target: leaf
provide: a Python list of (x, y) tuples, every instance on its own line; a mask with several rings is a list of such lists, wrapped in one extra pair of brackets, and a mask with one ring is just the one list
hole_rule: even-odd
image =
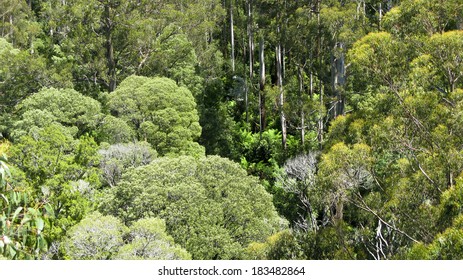
[(43, 236), (39, 236), (38, 239), (38, 246), (37, 246), (39, 250), (43, 251), (47, 251), (48, 247), (48, 245), (46, 240)]
[(44, 222), (43, 219), (39, 218), (37, 218), (35, 219), (35, 223), (36, 225), (38, 230), (42, 231), (44, 226)]
[(5, 201), (7, 206), (8, 204), (9, 206), (9, 202), (7, 198), (4, 194), (0, 194), (0, 195)]
[(16, 256), (16, 251), (14, 247), (10, 245), (9, 247), (8, 245), (9, 249), (9, 253), (11, 258), (14, 258), (15, 254)]
[(21, 221), (21, 225), (23, 225), (32, 220), (31, 219), (31, 218), (27, 216), (25, 216)]
[(52, 218), (56, 217), (55, 216), (53, 208), (50, 204), (46, 204), (44, 207), (45, 209), (47, 214)]
[(13, 192), (13, 201), (15, 205), (18, 205), (20, 201), (21, 197), (20, 199), (20, 193), (16, 192)]
[(23, 208), (24, 207), (18, 207), (14, 213), (12, 218), (12, 222), (14, 222), (14, 220), (15, 220), (17, 216)]
[(38, 216), (38, 211), (35, 209), (30, 207), (27, 209), (30, 214), (34, 216)]

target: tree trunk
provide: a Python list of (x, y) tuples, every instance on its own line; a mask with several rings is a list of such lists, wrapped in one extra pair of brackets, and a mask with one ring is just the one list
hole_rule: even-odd
[[(319, 75), (319, 108), (318, 131), (317, 138), (319, 145), (319, 149), (322, 150), (323, 142), (324, 125), (323, 120), (323, 108), (324, 104), (323, 95), (324, 94), (323, 85), (321, 77), (321, 75)], [(320, 16), (321, 4), (321, 0), (317, 0), (317, 5), (317, 55), (319, 59), (319, 65), (322, 65), (321, 42), (321, 29)]]
[(248, 0), (247, 3), (248, 12), (247, 21), (248, 44), (249, 60), (249, 73), (250, 77), (252, 77), (253, 69), (253, 65), (254, 57), (253, 59), (254, 49), (253, 29), (252, 26), (253, 21), (252, 14), (252, 0)]
[(10, 14), (9, 19), (10, 26), (10, 30), (8, 36), (10, 36), (12, 45), (14, 46), (15, 44), (14, 38), (13, 34), (14, 36), (13, 21), (13, 16), (14, 15)]
[(331, 57), (331, 84), (333, 92), (336, 97), (336, 102), (334, 110), (334, 118), (340, 115), (344, 115), (344, 109), (345, 99), (343, 93), (343, 88), (345, 84), (345, 68), (344, 47), (344, 43), (336, 43)]
[(104, 28), (106, 51), (106, 55), (108, 70), (108, 80), (109, 78), (108, 87), (108, 91), (111, 92), (116, 89), (116, 64), (114, 56), (114, 51), (113, 47), (112, 38), (113, 24), (111, 18), (111, 8), (109, 4), (104, 4), (103, 22)]
[(303, 90), (304, 86), (303, 81), (303, 73), (302, 68), (299, 64), (297, 68), (298, 72), (299, 92), (299, 105), (300, 109), (301, 127), (301, 143), (303, 147), (305, 143), (305, 114), (304, 109)]
[(279, 89), (279, 101), (280, 119), (281, 123), (282, 141), (282, 146), (285, 151), (286, 149), (287, 143), (286, 117), (283, 109), (284, 103), (283, 77), (283, 72), (282, 74), (283, 69), (282, 58), (283, 60), (282, 48), (281, 43), (278, 43), (276, 47), (276, 51), (275, 53), (276, 57), (277, 85)]
[(233, 10), (233, 2), (234, 1), (230, 0), (230, 24), (231, 42), (231, 58), (232, 72), (235, 73), (235, 46), (234, 33), (234, 29)]
[(323, 136), (324, 130), (323, 115), (323, 111), (322, 109), (324, 105), (323, 96), (323, 85), (321, 81), (321, 79), (319, 83), (320, 91), (320, 95), (319, 100), (320, 104), (319, 105), (319, 112), (318, 129), (318, 133), (317, 138), (319, 145), (319, 149), (322, 150)]
[(260, 67), (259, 88), (259, 112), (260, 118), (259, 117), (260, 134), (261, 132), (261, 135), (265, 128), (265, 67), (264, 46), (264, 39), (262, 35), (261, 35), (259, 43), (259, 63)]
[(381, 31), (382, 27), (382, 18), (383, 16), (382, 3), (379, 3), (379, 16), (378, 21), (379, 19), (378, 24), (378, 30)]

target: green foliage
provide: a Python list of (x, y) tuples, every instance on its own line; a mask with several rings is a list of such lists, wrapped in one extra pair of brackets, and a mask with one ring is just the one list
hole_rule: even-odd
[[(18, 109), (22, 118), (15, 124), (16, 131), (28, 133), (30, 129), (36, 126), (45, 125), (50, 123), (56, 121), (65, 126), (78, 131), (78, 137), (84, 133), (88, 132), (96, 127), (100, 112), (100, 106), (99, 102), (89, 97), (86, 97), (74, 90), (70, 89), (58, 89), (50, 88), (44, 89), (27, 98), (19, 104)], [(30, 127), (31, 123), (35, 126)]]
[(319, 168), (318, 176), (323, 184), (326, 188), (327, 195), (325, 197), (328, 203), (334, 207), (335, 211), (333, 211), (334, 219), (342, 219), (343, 215), (343, 204), (349, 200), (349, 196), (355, 194), (361, 189), (366, 190), (370, 189), (372, 184), (372, 178), (370, 170), (373, 162), (371, 155), (371, 149), (368, 145), (362, 144), (355, 144), (350, 148), (341, 142), (332, 146), (329, 152), (322, 156)]
[(70, 259), (79, 260), (91, 259), (94, 260), (107, 260), (112, 258), (123, 244), (122, 236), (127, 231), (126, 227), (117, 218), (109, 216), (104, 216), (97, 212), (94, 212), (72, 227), (68, 232), (64, 244), (65, 255)]
[[(89, 250), (85, 256), (77, 251), (97, 247), (96, 259), (300, 259), (460, 259), (462, 250), (463, 90), (462, 48), (463, 4), (461, 0), (278, 1), (274, 0), (235, 1), (143, 0), (73, 0), (5, 0), (0, 2), (0, 153), (11, 155), (11, 176), (4, 158), (0, 159), (0, 249), (2, 257), (18, 259), (94, 258)], [(99, 235), (79, 240), (86, 227), (99, 229)], [(114, 248), (104, 248), (107, 240), (118, 241)], [(289, 228), (274, 210), (289, 220)], [(225, 158), (240, 162), (245, 170)], [(112, 240), (106, 229), (114, 228)], [(204, 157), (205, 153), (225, 157)], [(104, 215), (90, 213), (98, 209)]]
[(398, 6), (393, 8), (385, 15), (384, 22), (384, 26), (389, 30), (402, 37), (411, 36), (417, 36), (432, 35), (436, 33), (442, 33), (446, 31), (458, 28), (461, 23), (461, 15), (463, 11), (463, 4), (457, 0), (452, 0), (440, 2), (429, 0), (422, 0), (418, 1), (414, 0), (403, 0)]
[(245, 248), (250, 242), (261, 241), (282, 227), (284, 223), (282, 219), (278, 217), (271, 202), (271, 197), (258, 182), (256, 178), (247, 176), (245, 171), (236, 164), (226, 159), (215, 156), (198, 159), (190, 157), (168, 158), (161, 158), (154, 161), (149, 165), (129, 170), (118, 185), (105, 192), (100, 205), (101, 211), (119, 217), (127, 224), (144, 217), (159, 217), (165, 219), (168, 231), (175, 241), (189, 251), (194, 259), (230, 259), (241, 258)]
[(194, 142), (200, 135), (201, 129), (194, 99), (190, 91), (183, 87), (178, 87), (173, 80), (165, 78), (149, 78), (137, 76), (131, 76), (122, 82), (115, 92), (110, 95), (108, 105), (113, 114), (130, 124), (137, 131), (139, 140), (143, 140), (149, 142), (160, 155), (177, 154), (187, 154), (197, 156), (204, 154), (204, 149), (198, 143)]
[(240, 158), (237, 150), (239, 135), (236, 127), (238, 126), (233, 118), (230, 114), (234, 112), (237, 105), (235, 101), (226, 100), (224, 96), (225, 88), (225, 82), (221, 80), (216, 80), (207, 84), (202, 94), (196, 97), (198, 105), (198, 110), (200, 117), (199, 121), (203, 130), (199, 141), (205, 148), (207, 155), (219, 155), (225, 157)]
[(247, 251), (249, 258), (259, 260), (288, 260), (305, 259), (302, 251), (301, 246), (291, 231), (287, 230), (283, 230), (267, 238), (267, 240), (263, 243), (252, 243), (248, 246)]
[(15, 48), (3, 38), (0, 38), (0, 110), (2, 122), (1, 130), (4, 131), (8, 129), (8, 123), (15, 106), (24, 99), (32, 95), (32, 93), (39, 91), (43, 86), (56, 86), (60, 87), (67, 86), (73, 85), (67, 81), (65, 76), (63, 79), (65, 81), (60, 81), (53, 77), (53, 68), (47, 68), (45, 59), (39, 55), (35, 55), (28, 51)]
[(135, 133), (133, 129), (123, 120), (115, 117), (111, 115), (106, 115), (101, 121), (98, 125), (96, 132), (97, 138), (99, 142), (105, 142), (110, 144), (125, 143), (135, 140)]
[(44, 226), (49, 223), (49, 219), (53, 216), (53, 209), (50, 204), (45, 201), (36, 201), (29, 191), (21, 186), (14, 186), (9, 183), (11, 174), (8, 166), (6, 157), (3, 154), (0, 158), (0, 209), (1, 213), (0, 218), (0, 256), (4, 256), (8, 259), (35, 259), (39, 257), (40, 253), (47, 251), (48, 244), (46, 238), (47, 231)]
[(55, 207), (55, 218), (48, 235), (52, 239), (60, 239), (68, 228), (78, 222), (89, 209), (93, 195), (94, 189), (100, 185), (98, 163), (99, 165), (98, 147), (93, 138), (84, 135), (79, 139), (74, 139), (67, 129), (59, 124), (55, 124), (40, 129), (20, 138), (11, 149), (11, 161), (24, 172), (27, 181), (33, 188), (32, 196), (41, 201), (46, 201)]
[[(429, 42), (427, 47), (427, 51), (430, 55), (430, 63), (439, 75), (440, 81), (439, 78), (434, 86), (438, 85), (450, 92), (456, 90), (457, 87), (463, 86), (463, 82), (459, 81), (463, 74), (463, 70), (461, 54), (461, 50), (463, 47), (463, 33), (462, 29), (457, 31), (451, 31), (440, 34), (436, 34), (429, 38)], [(462, 7), (463, 12), (463, 4)]]
[(406, 258), (411, 259), (419, 259), (442, 260), (457, 260), (463, 258), (463, 231), (462, 226), (463, 216), (460, 215), (455, 218), (451, 227), (447, 228), (444, 232), (437, 234), (432, 243), (428, 245), (420, 243), (415, 244), (406, 254)]
[(123, 259), (140, 260), (144, 259), (159, 260), (182, 260), (191, 259), (191, 255), (186, 250), (175, 244), (173, 238), (166, 233), (166, 226), (163, 220), (156, 218), (148, 218), (146, 219), (141, 219), (133, 223), (126, 238), (129, 243), (121, 247), (114, 259)]
[(348, 59), (352, 64), (354, 76), (354, 83), (365, 86), (369, 84), (391, 86), (399, 82), (405, 69), (401, 59), (404, 55), (405, 50), (403, 42), (397, 40), (390, 34), (386, 32), (380, 32), (376, 33), (371, 33), (363, 37), (355, 43), (352, 48), (348, 53)]
[(115, 186), (120, 181), (122, 174), (130, 168), (149, 164), (156, 156), (156, 151), (153, 150), (147, 142), (140, 142), (136, 143), (118, 144), (111, 145), (107, 147), (103, 147), (98, 151), (101, 156), (100, 167), (103, 179), (109, 186)]

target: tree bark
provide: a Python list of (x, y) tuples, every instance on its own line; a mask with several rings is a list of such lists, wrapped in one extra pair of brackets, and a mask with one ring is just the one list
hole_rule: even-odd
[(283, 60), (282, 47), (280, 42), (279, 42), (276, 47), (276, 53), (275, 51), (276, 59), (277, 84), (279, 91), (279, 101), (280, 119), (281, 123), (282, 141), (282, 146), (284, 150), (286, 150), (287, 142), (287, 138), (286, 117), (283, 109), (284, 103), (284, 98), (283, 79), (283, 75), (282, 70), (283, 72), (283, 67), (282, 58)]
[(335, 118), (340, 115), (344, 115), (345, 99), (343, 93), (343, 88), (345, 84), (345, 68), (344, 47), (344, 43), (336, 43), (331, 57), (331, 84), (333, 92), (336, 97), (336, 103), (334, 109), (334, 116)]
[(299, 92), (299, 100), (301, 124), (301, 143), (303, 147), (305, 143), (305, 118), (303, 94), (304, 83), (303, 82), (303, 72), (302, 68), (299, 64), (297, 68), (298, 72)]
[(254, 45), (253, 30), (252, 26), (253, 22), (252, 13), (252, 0), (247, 0), (247, 10), (248, 8), (247, 23), (248, 43), (249, 66), (249, 73), (251, 81), (252, 81), (253, 70), (254, 52)]
[[(324, 94), (323, 85), (321, 77), (321, 75), (319, 75), (319, 102), (320, 102), (319, 106), (319, 110), (318, 129), (317, 138), (319, 145), (319, 149), (322, 150), (323, 142), (324, 131), (323, 114), (323, 108), (324, 104), (323, 95)], [(317, 54), (319, 61), (319, 65), (322, 65), (321, 42), (321, 29), (320, 16), (321, 4), (321, 0), (317, 0), (317, 50)]]
[(260, 131), (261, 135), (262, 133), (265, 129), (265, 121), (266, 123), (265, 116), (265, 67), (264, 46), (264, 39), (262, 35), (261, 35), (259, 43), (259, 63), (260, 67), (259, 88), (259, 121)]
[(231, 56), (232, 72), (235, 73), (235, 46), (234, 33), (234, 29), (233, 10), (233, 2), (234, 1), (230, 0), (230, 24), (231, 42)]
[(108, 91), (111, 92), (116, 89), (116, 64), (114, 56), (114, 49), (112, 39), (112, 34), (114, 26), (111, 17), (111, 8), (109, 3), (104, 3), (103, 24), (103, 28), (105, 36), (106, 55), (108, 71), (108, 80), (109, 78), (108, 87)]

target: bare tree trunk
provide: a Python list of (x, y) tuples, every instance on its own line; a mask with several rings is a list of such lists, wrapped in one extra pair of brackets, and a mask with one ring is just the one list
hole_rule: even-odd
[[(254, 73), (253, 65), (254, 61), (254, 41), (253, 28), (252, 5), (252, 0), (247, 0), (247, 23), (248, 45), (248, 53), (249, 59), (248, 57), (249, 69), (249, 84), (252, 85)], [(249, 123), (249, 113), (248, 115), (249, 107), (248, 101), (249, 99), (249, 90), (250, 86), (246, 85), (245, 97), (246, 107), (246, 122)]]
[(14, 15), (10, 14), (9, 19), (10, 26), (10, 30), (8, 36), (9, 36), (11, 37), (11, 41), (13, 45), (15, 45), (14, 38), (13, 21), (13, 16)]
[(378, 28), (380, 32), (382, 28), (382, 18), (383, 16), (382, 3), (379, 3), (379, 17)]
[[(319, 108), (318, 130), (317, 138), (319, 145), (319, 149), (321, 150), (322, 148), (324, 128), (323, 117), (323, 108), (324, 104), (323, 95), (324, 94), (323, 89), (323, 85), (321, 77), (319, 75), (319, 103), (320, 101)], [(321, 29), (320, 18), (321, 0), (317, 0), (317, 24), (318, 28), (317, 33), (317, 53), (319, 60), (319, 64), (322, 65), (321, 44)]]
[(334, 116), (335, 118), (340, 115), (344, 115), (344, 102), (345, 104), (344, 96), (342, 93), (345, 82), (345, 66), (344, 51), (344, 47), (343, 43), (337, 43), (333, 49), (331, 59), (331, 84), (333, 92), (336, 96), (336, 103), (334, 109)]
[(322, 109), (324, 105), (323, 96), (323, 85), (321, 81), (321, 79), (319, 83), (320, 88), (320, 92), (319, 103), (320, 101), (319, 108), (319, 113), (318, 128), (318, 132), (317, 139), (319, 143), (319, 149), (321, 150), (322, 148), (324, 128), (323, 117), (323, 111)]
[(299, 92), (299, 100), (301, 123), (301, 143), (303, 147), (305, 143), (305, 118), (303, 95), (303, 87), (304, 89), (303, 81), (303, 77), (302, 68), (299, 64), (298, 67), (298, 72)]
[(247, 26), (248, 39), (249, 57), (249, 74), (252, 81), (253, 70), (254, 52), (254, 45), (253, 30), (252, 23), (253, 25), (252, 10), (252, 0), (247, 0), (248, 16), (247, 21), (248, 19)]
[(284, 150), (286, 150), (287, 135), (286, 122), (286, 117), (283, 109), (284, 103), (283, 77), (282, 68), (283, 67), (282, 60), (283, 59), (282, 54), (282, 48), (281, 43), (278, 43), (276, 47), (276, 57), (277, 85), (279, 89), (279, 99), (280, 119), (281, 123), (282, 139), (282, 145)]
[(234, 29), (233, 10), (233, 2), (234, 1), (230, 0), (230, 24), (231, 42), (231, 56), (232, 72), (235, 73), (235, 46), (234, 33)]
[(1, 28), (2, 32), (1, 30), (1, 36), (4, 37), (5, 33), (5, 27), (4, 29), (5, 21), (5, 14), (2, 15), (2, 19), (3, 27)]
[(108, 70), (108, 79), (109, 77), (108, 88), (109, 92), (115, 91), (116, 87), (116, 65), (114, 55), (114, 51), (112, 39), (113, 23), (111, 19), (111, 8), (109, 3), (105, 3), (104, 6), (103, 20), (105, 37), (106, 41), (105, 43), (106, 47), (106, 55)]
[(264, 46), (264, 39), (262, 35), (260, 36), (259, 47), (259, 63), (260, 67), (259, 88), (259, 112), (260, 118), (259, 116), (260, 134), (261, 132), (261, 135), (265, 128), (265, 67)]

